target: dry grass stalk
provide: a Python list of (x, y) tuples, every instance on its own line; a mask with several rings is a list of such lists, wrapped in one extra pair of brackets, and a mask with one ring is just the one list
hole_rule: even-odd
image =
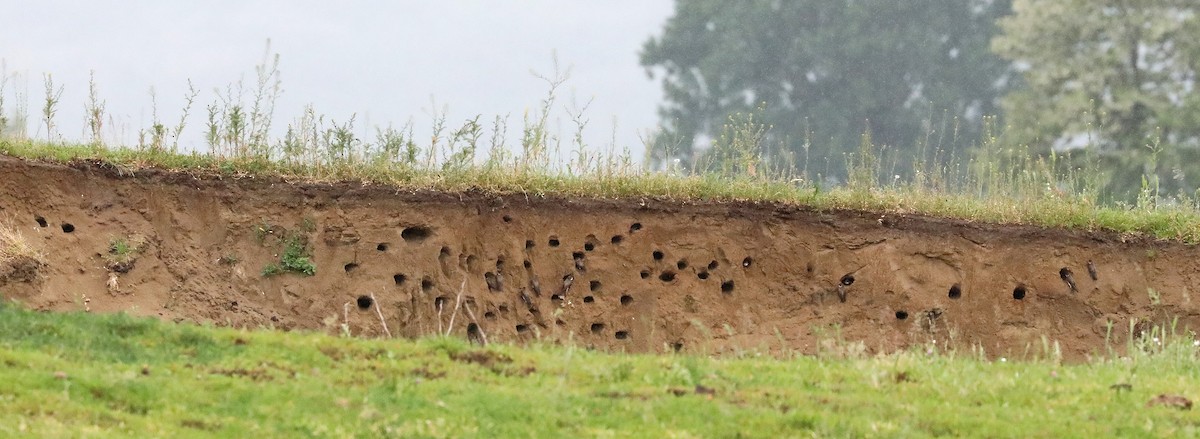
[(351, 334), (349, 327), (349, 319), (348, 317), (351, 304), (350, 302), (346, 302), (343, 306), (343, 322), (341, 326), (342, 332), (344, 336), (350, 336)]
[(462, 294), (465, 289), (466, 280), (464, 279), (456, 296), (455, 302), (455, 306), (452, 313), (448, 326), (445, 331), (444, 335), (448, 336), (452, 332), (454, 325), (454, 321), (461, 303)]
[(388, 338), (392, 338), (392, 335), (386, 323), (386, 321), (382, 313), (380, 304), (374, 295), (372, 291), (370, 294), (372, 301), (375, 305), (375, 309), (378, 316), (381, 322), (384, 331)]

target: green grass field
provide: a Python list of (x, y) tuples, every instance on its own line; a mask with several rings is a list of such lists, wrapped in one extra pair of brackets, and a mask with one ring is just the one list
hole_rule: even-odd
[(1200, 417), (1195, 411), (1145, 404), (1161, 392), (1196, 398), (1197, 350), (1190, 338), (1169, 339), (1163, 346), (1149, 342), (1129, 357), (1063, 365), (1051, 358), (988, 362), (969, 354), (916, 350), (878, 357), (856, 355), (852, 345), (831, 341), (829, 354), (816, 357), (770, 358), (747, 353), (739, 358), (613, 354), (552, 346), (474, 346), (457, 339), (369, 340), (264, 330), (246, 331), (174, 324), (120, 315), (36, 313), (7, 305), (0, 312), (0, 437), (829, 437), (1185, 437), (1200, 434)]

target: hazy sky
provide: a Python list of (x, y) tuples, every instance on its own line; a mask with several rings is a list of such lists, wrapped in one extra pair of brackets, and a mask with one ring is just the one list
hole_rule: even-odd
[[(552, 54), (556, 52), (561, 66), (573, 69), (555, 114), (561, 118), (563, 138), (572, 133), (563, 108), (574, 98), (581, 105), (591, 99), (587, 137), (591, 145), (608, 146), (617, 118), (617, 143), (641, 156), (638, 132), (654, 127), (661, 90), (636, 63), (641, 43), (659, 30), (672, 11), (671, 0), (576, 0), (304, 1), (58, 1), (0, 0), (0, 58), (19, 79), (8, 83), (6, 110), (11, 110), (15, 92), (25, 92), (30, 119), (39, 118), (45, 73), (65, 87), (57, 120), (64, 138), (82, 139), (89, 71), (94, 71), (101, 96), (130, 143), (138, 129), (150, 125), (150, 87), (157, 91), (159, 117), (171, 126), (179, 116), (189, 77), (201, 92), (183, 137), (185, 145), (200, 147), (205, 106), (218, 98), (213, 90), (243, 78), (250, 84), (268, 38), (273, 52), (279, 53), (284, 92), (278, 102), (274, 125), (280, 129), (310, 103), (326, 116), (342, 121), (357, 113), (358, 127), (393, 124), (399, 126), (412, 119), (421, 134), (429, 131), (432, 98), (449, 108), (449, 123), (455, 125), (479, 113), (488, 121), (492, 116), (509, 114), (509, 133), (519, 132), (523, 111), (535, 109), (548, 87), (529, 72), (553, 73)], [(30, 133), (45, 137), (41, 123), (30, 122)]]

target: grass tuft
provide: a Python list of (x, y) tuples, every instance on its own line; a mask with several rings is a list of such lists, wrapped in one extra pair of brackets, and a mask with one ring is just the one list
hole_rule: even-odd
[(44, 256), (39, 249), (35, 248), (16, 228), (10, 225), (8, 221), (0, 220), (0, 269), (11, 266), (18, 263), (29, 262), (41, 265), (44, 260)]

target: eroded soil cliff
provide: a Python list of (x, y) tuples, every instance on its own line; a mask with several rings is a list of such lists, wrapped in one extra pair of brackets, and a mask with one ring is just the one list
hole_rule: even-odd
[[(63, 165), (0, 157), (0, 216), (45, 253), (43, 265), (21, 260), (0, 268), (0, 295), (36, 309), (127, 313), (232, 326), (322, 330), (366, 336), (384, 336), (384, 322), (394, 337), (446, 332), (495, 342), (546, 338), (592, 347), (645, 352), (683, 351), (717, 353), (740, 349), (817, 353), (823, 339), (862, 340), (870, 352), (887, 351), (928, 343), (980, 346), (991, 356), (1039, 353), (1043, 339), (1060, 342), (1067, 357), (1078, 358), (1124, 342), (1131, 320), (1142, 330), (1177, 317), (1179, 329), (1200, 327), (1200, 311), (1189, 295), (1198, 278), (1196, 247), (1106, 233), (990, 224), (916, 216), (847, 211), (824, 212), (793, 206), (736, 202), (680, 202), (650, 199), (565, 199), (528, 194), (442, 193), (349, 182), (321, 183), (150, 170), (122, 171), (108, 164), (81, 161)], [(289, 246), (311, 256), (315, 276), (289, 272), (267, 276), (271, 265), (281, 268)]]

